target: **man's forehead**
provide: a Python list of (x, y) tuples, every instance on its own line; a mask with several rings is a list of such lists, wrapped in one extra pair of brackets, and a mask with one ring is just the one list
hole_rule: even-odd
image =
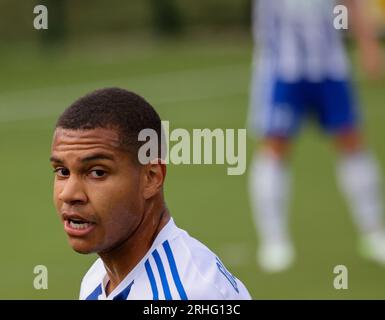
[(79, 152), (96, 150), (101, 151), (106, 151), (110, 153), (113, 153), (122, 151), (118, 133), (112, 129), (98, 128), (94, 129), (80, 130), (57, 128), (54, 134), (52, 146), (52, 154), (64, 152)]
[(61, 145), (84, 144), (100, 144), (105, 145), (108, 147), (120, 148), (120, 143), (119, 136), (116, 130), (112, 129), (100, 128), (79, 130), (59, 128), (55, 129), (53, 140), (53, 146), (57, 145)]
[(122, 144), (118, 131), (114, 129), (109, 129), (101, 128), (80, 130), (64, 129), (59, 127), (55, 131), (51, 151), (51, 162), (71, 163), (84, 163), (92, 160), (101, 159), (108, 159), (114, 161), (121, 161), (125, 162), (128, 161), (133, 164), (137, 164), (131, 153)]

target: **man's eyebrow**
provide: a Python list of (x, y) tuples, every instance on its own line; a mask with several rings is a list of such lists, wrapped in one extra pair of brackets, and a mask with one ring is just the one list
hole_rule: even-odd
[(88, 162), (96, 160), (109, 160), (113, 161), (115, 160), (113, 156), (105, 154), (94, 154), (81, 159), (81, 162)]
[(54, 156), (51, 156), (49, 160), (51, 162), (62, 163), (64, 162), (60, 159)]
[[(114, 161), (114, 157), (106, 154), (94, 154), (83, 158), (80, 160), (82, 163), (87, 162), (98, 160), (109, 160)], [(64, 161), (54, 156), (51, 156), (50, 159), (51, 162), (60, 163), (60, 164), (64, 163)]]

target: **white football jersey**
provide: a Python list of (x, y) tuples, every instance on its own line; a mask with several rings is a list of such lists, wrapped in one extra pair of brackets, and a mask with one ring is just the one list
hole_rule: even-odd
[(172, 218), (157, 236), (151, 248), (137, 265), (113, 291), (106, 297), (105, 289), (108, 278), (103, 262), (100, 258), (93, 264), (84, 277), (81, 284), (80, 295), (80, 300), (173, 300), (225, 300), (252, 299), (244, 285), (227, 270), (217, 256), (204, 245), (192, 237), (185, 231), (177, 227)]
[(335, 0), (259, 0), (254, 2), (253, 19), (253, 27), (254, 37), (260, 51), (258, 62), (259, 67), (264, 73), (269, 72), (288, 82), (293, 82), (303, 79), (314, 81), (320, 81), (326, 78), (337, 79), (347, 78), (349, 70), (345, 52), (340, 32), (335, 29), (334, 22), (336, 16), (334, 9), (336, 4)]

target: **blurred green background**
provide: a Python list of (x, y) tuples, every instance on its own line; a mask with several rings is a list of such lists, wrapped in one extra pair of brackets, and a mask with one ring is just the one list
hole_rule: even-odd
[[(249, 29), (250, 2), (228, 0), (176, 1), (179, 18), (165, 25), (152, 1), (135, 0), (123, 1), (64, 1), (58, 20), (64, 23), (55, 29), (54, 21), (48, 20), (54, 36), (32, 28), (34, 1), (16, 1), (0, 0), (0, 60), (0, 161), (2, 172), (0, 180), (1, 210), (0, 234), (1, 262), (0, 299), (77, 299), (81, 278), (97, 256), (81, 256), (71, 250), (52, 203), (52, 188), (53, 174), (49, 164), (51, 138), (56, 117), (76, 98), (94, 89), (107, 86), (118, 86), (132, 90), (142, 95), (154, 105), (163, 119), (171, 121), (171, 128), (244, 128), (246, 121), (253, 45)], [(276, 275), (262, 274), (255, 261), (257, 238), (254, 232), (247, 191), (247, 176), (228, 176), (224, 165), (169, 165), (166, 183), (166, 200), (176, 223), (216, 252), (231, 272), (244, 282), (254, 299), (385, 299), (385, 269), (361, 259), (357, 253), (357, 237), (343, 198), (337, 190), (334, 172), (335, 154), (331, 143), (319, 132), (309, 125), (298, 140), (292, 157), (294, 187), (291, 205), (291, 226), (298, 255), (297, 263), (289, 271)], [(367, 137), (381, 164), (385, 168), (384, 121), (385, 117), (384, 98), (385, 81), (369, 84), (357, 70)], [(346, 265), (349, 271), (349, 290), (336, 290), (333, 286), (333, 267), (340, 264)], [(48, 290), (35, 290), (33, 286), (33, 267), (41, 264), (47, 266), (49, 274)], [(256, 143), (249, 138), (247, 152), (250, 161)], [(350, 51), (355, 62), (355, 50)]]

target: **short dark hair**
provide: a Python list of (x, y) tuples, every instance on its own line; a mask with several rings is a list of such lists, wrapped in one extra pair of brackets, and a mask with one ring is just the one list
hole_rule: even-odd
[(96, 90), (80, 98), (67, 108), (59, 118), (56, 124), (56, 128), (79, 130), (89, 130), (99, 128), (113, 129), (118, 131), (120, 143), (122, 148), (132, 154), (134, 159), (138, 160), (138, 150), (147, 141), (138, 141), (139, 132), (143, 129), (152, 129), (156, 131), (158, 137), (159, 155), (160, 153), (161, 139), (162, 129), (160, 117), (153, 107), (142, 97), (135, 93), (119, 88), (113, 87), (111, 88), (104, 88)]

